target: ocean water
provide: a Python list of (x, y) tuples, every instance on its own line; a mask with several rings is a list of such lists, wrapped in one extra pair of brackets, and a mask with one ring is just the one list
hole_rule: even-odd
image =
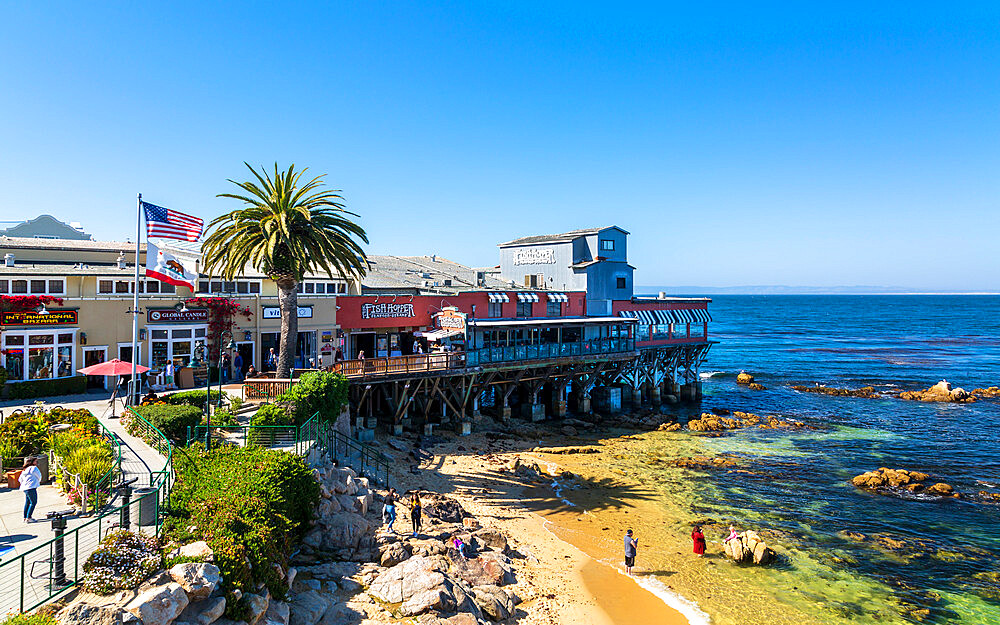
[[(1000, 494), (1000, 399), (967, 404), (932, 404), (892, 399), (840, 398), (793, 391), (792, 384), (856, 387), (869, 385), (888, 390), (923, 389), (943, 379), (967, 389), (1000, 385), (1000, 296), (717, 296), (711, 306), (713, 347), (703, 373), (705, 398), (698, 410), (674, 410), (682, 421), (700, 411), (721, 408), (792, 417), (817, 428), (806, 430), (744, 429), (719, 435), (654, 432), (635, 437), (611, 438), (601, 459), (570, 459), (593, 488), (566, 489), (561, 495), (588, 511), (585, 516), (563, 524), (572, 531), (609, 537), (607, 553), (613, 553), (623, 527), (637, 527), (651, 547), (640, 551), (641, 576), (698, 603), (715, 623), (958, 623), (979, 624), (1000, 623), (1000, 505), (984, 503), (965, 496), (957, 499), (882, 496), (859, 490), (848, 482), (853, 476), (882, 466), (922, 471), (970, 496), (982, 491)], [(768, 568), (737, 567), (719, 557), (719, 540), (728, 524), (759, 529), (780, 552), (780, 563)], [(738, 461), (741, 471), (679, 469), (668, 460), (694, 454), (725, 455)], [(693, 521), (706, 523), (712, 559), (691, 558), (688, 534)], [(734, 383), (740, 370), (751, 372), (768, 390), (755, 392)]]

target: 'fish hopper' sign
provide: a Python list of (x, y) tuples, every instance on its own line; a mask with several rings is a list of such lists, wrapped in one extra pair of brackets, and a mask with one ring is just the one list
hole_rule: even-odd
[(29, 312), (3, 312), (0, 321), (3, 325), (25, 325), (30, 326), (53, 325), (69, 325), (78, 323), (78, 311), (74, 310), (66, 310), (62, 311), (48, 311), (47, 313)]
[(397, 318), (414, 317), (414, 308), (412, 303), (399, 304), (385, 303), (378, 304), (370, 303), (362, 304), (361, 311), (362, 319)]
[(208, 309), (189, 309), (182, 312), (172, 308), (166, 309), (147, 309), (147, 323), (153, 324), (162, 323), (208, 322), (209, 317), (209, 313)]

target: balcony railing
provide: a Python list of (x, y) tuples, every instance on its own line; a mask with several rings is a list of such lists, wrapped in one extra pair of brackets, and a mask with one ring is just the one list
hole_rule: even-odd
[(466, 366), (466, 354), (462, 352), (447, 352), (443, 353), (420, 354), (401, 356), (342, 361), (334, 364), (333, 371), (342, 373), (349, 378), (358, 377), (368, 377), (425, 372), (430, 371), (462, 368)]
[(524, 361), (529, 360), (543, 360), (559, 358), (616, 353), (625, 353), (635, 351), (635, 340), (628, 338), (611, 338), (607, 339), (594, 339), (581, 342), (484, 348), (467, 352), (467, 358), (468, 366), (480, 366), (486, 364)]

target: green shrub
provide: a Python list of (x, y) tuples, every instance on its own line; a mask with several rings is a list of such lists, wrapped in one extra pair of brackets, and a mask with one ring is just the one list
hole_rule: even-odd
[(134, 408), (141, 416), (158, 429), (170, 440), (182, 444), (186, 442), (187, 432), (188, 427), (195, 427), (201, 423), (203, 412), (201, 408), (189, 405), (153, 404), (155, 405), (139, 406)]
[(223, 409), (220, 409), (212, 414), (211, 418), (213, 426), (220, 426), (231, 427), (239, 425), (239, 424), (235, 416), (227, 410)]
[(2, 621), (3, 625), (58, 625), (58, 621), (50, 614), (27, 614), (21, 613), (15, 615), (9, 616), (6, 620)]
[(319, 497), (319, 488), (303, 458), (286, 452), (254, 447), (226, 447), (199, 454), (191, 453), (174, 457), (178, 476), (171, 493), (170, 515), (163, 528), (167, 536), (179, 542), (194, 539), (205, 539), (213, 549), (216, 564), (222, 571), (225, 589), (253, 592), (258, 583), (264, 582), (275, 597), (282, 597), (288, 589), (273, 570), (272, 562), (285, 566), (293, 543), (306, 529)]
[[(170, 405), (187, 405), (204, 409), (205, 405), (206, 394), (205, 390), (189, 390), (162, 396), (160, 400)], [(213, 389), (209, 395), (213, 404), (218, 401), (220, 394), (219, 390)], [(222, 394), (224, 400), (232, 401), (232, 396), (224, 392)]]
[(74, 377), (46, 380), (27, 381), (11, 383), (7, 385), (10, 398), (15, 399), (26, 399), (64, 395), (81, 394), (86, 392), (86, 376), (74, 376)]
[[(61, 408), (34, 413), (19, 413), (8, 416), (0, 426), (0, 440), (7, 451), (4, 457), (9, 458), (33, 455), (51, 448), (50, 426), (57, 424), (73, 424), (72, 431), (83, 435), (94, 436), (99, 432), (99, 423), (90, 411), (84, 409), (72, 410)], [(16, 453), (7, 456), (15, 449)]]
[(302, 374), (296, 384), (292, 385), (288, 391), (276, 398), (278, 402), (287, 401), (295, 404), (295, 424), (300, 425), (319, 412), (320, 418), (333, 423), (339, 415), (342, 407), (348, 401), (349, 382), (343, 374), (320, 371), (311, 371)]
[(251, 418), (251, 426), (267, 426), (290, 425), (295, 424), (294, 407), (289, 405), (267, 404), (263, 404)]
[(89, 592), (106, 595), (116, 591), (135, 588), (163, 565), (163, 560), (156, 539), (124, 530), (117, 530), (109, 533), (83, 565), (84, 576), (82, 582), (83, 588)]

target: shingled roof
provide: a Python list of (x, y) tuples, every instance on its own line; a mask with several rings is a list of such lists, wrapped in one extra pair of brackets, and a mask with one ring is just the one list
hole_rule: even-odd
[(537, 235), (522, 237), (514, 240), (499, 244), (498, 247), (506, 247), (552, 243), (558, 243), (572, 241), (580, 237), (594, 235), (600, 232), (611, 229), (616, 229), (626, 234), (630, 233), (617, 226), (612, 225), (603, 227), (589, 228), (574, 230), (559, 234)]

